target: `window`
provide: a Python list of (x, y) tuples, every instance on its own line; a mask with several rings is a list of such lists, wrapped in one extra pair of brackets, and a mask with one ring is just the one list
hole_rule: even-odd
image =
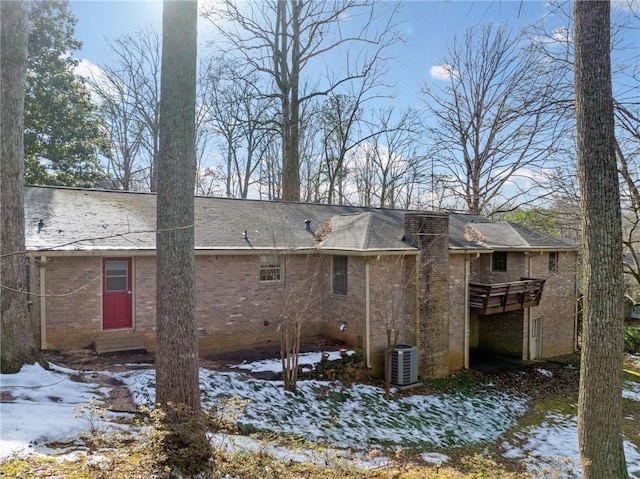
[(333, 266), (332, 273), (332, 291), (334, 294), (347, 295), (347, 256), (334, 256), (332, 266)]
[(497, 272), (507, 272), (507, 252), (494, 252), (492, 255), (492, 271)]
[(128, 262), (125, 260), (105, 260), (105, 278), (106, 280), (105, 291), (111, 292), (120, 291), (128, 291), (128, 280), (129, 276), (128, 269)]
[(281, 261), (281, 257), (273, 255), (274, 256), (260, 256), (260, 268), (259, 272), (260, 282), (281, 282), (281, 274), (282, 268)]
[(558, 271), (558, 253), (556, 252), (550, 252), (549, 255), (549, 272), (552, 273), (557, 273)]

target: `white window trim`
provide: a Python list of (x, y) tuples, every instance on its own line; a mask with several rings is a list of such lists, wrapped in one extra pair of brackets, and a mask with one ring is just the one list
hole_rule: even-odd
[[(283, 283), (284, 273), (284, 269), (281, 255), (260, 255), (259, 260), (259, 282), (262, 284), (279, 284)], [(265, 275), (269, 270), (277, 270), (278, 275), (278, 279), (262, 279), (264, 271)]]

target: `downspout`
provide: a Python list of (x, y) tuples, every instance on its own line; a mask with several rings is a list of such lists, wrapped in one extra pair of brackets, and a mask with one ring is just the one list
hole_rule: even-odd
[[(420, 344), (421, 337), (420, 324), (420, 302), (421, 298), (420, 285), (420, 280), (421, 272), (419, 268), (421, 261), (420, 259), (422, 252), (420, 252), (416, 255), (415, 276), (415, 292), (414, 296), (415, 302), (415, 344), (418, 348), (419, 354), (419, 358), (421, 353)], [(418, 368), (420, 371), (420, 366)]]
[(40, 256), (39, 267), (40, 299), (40, 338), (41, 342), (40, 347), (42, 349), (46, 349), (46, 283), (45, 285), (46, 277), (46, 266), (47, 260), (46, 256)]
[(470, 289), (469, 283), (470, 277), (470, 270), (471, 256), (467, 254), (465, 258), (464, 279), (465, 290), (464, 295), (464, 323), (463, 354), (464, 368), (469, 370), (469, 345), (470, 323), (470, 299), (469, 301)]
[(368, 259), (365, 263), (365, 355), (366, 367), (371, 370), (370, 341), (370, 262)]

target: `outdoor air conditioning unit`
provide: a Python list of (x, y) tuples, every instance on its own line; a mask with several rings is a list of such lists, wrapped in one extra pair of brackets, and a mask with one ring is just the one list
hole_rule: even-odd
[(391, 373), (391, 383), (395, 385), (402, 386), (410, 385), (416, 383), (418, 380), (418, 352), (417, 347), (405, 344), (398, 344), (394, 349), (392, 356)]

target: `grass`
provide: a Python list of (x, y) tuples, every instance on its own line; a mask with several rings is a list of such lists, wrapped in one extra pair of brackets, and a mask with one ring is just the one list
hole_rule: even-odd
[(626, 325), (625, 328), (624, 338), (625, 346), (625, 352), (632, 354), (636, 354), (640, 353), (640, 325)]
[[(215, 478), (306, 479), (487, 479), (522, 479), (526, 476), (507, 470), (490, 457), (477, 453), (462, 458), (462, 468), (458, 469), (446, 466), (418, 466), (413, 463), (411, 454), (400, 451), (392, 458), (393, 464), (388, 468), (364, 471), (349, 467), (322, 467), (310, 464), (290, 463), (275, 460), (267, 454), (257, 453), (227, 453), (219, 450), (214, 455), (211, 470), (203, 475), (201, 479)], [(0, 476), (9, 478), (32, 479), (47, 477), (64, 477), (68, 479), (110, 479), (114, 478), (145, 479), (156, 476), (157, 471), (152, 471), (142, 455), (126, 455), (123, 450), (118, 454), (112, 451), (103, 451), (100, 461), (95, 461), (86, 456), (80, 455), (73, 461), (58, 461), (47, 457), (11, 458), (0, 464)], [(172, 478), (171, 474), (158, 477)]]

